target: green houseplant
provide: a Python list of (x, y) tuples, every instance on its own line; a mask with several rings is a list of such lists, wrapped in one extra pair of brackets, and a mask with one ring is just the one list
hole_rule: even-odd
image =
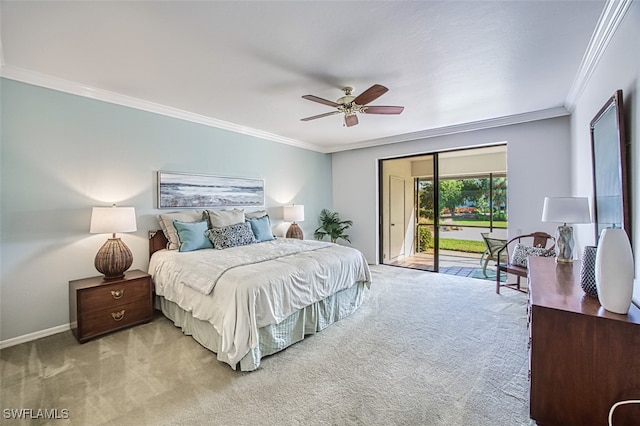
[(343, 239), (350, 243), (349, 236), (344, 232), (354, 223), (350, 220), (340, 220), (338, 212), (332, 212), (327, 209), (323, 209), (320, 213), (319, 218), (319, 222), (321, 226), (316, 229), (313, 236), (318, 240), (322, 240), (326, 236), (328, 236), (331, 242), (335, 244), (338, 239)]

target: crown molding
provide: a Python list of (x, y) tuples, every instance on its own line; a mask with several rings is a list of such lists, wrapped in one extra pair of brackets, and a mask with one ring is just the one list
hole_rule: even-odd
[(240, 125), (179, 109), (105, 90), (96, 88), (24, 69), (10, 66), (2, 65), (0, 69), (0, 77), (84, 97), (154, 113), (196, 123), (258, 138), (318, 152), (324, 152), (321, 147), (311, 144)]
[(569, 112), (573, 112), (577, 103), (594, 71), (602, 57), (615, 33), (627, 12), (633, 0), (608, 0), (600, 17), (582, 60), (574, 81), (565, 101), (565, 106)]
[(500, 117), (455, 125), (429, 129), (417, 132), (370, 140), (347, 145), (335, 146), (327, 148), (326, 152), (330, 153), (378, 146), (396, 143), (412, 141), (460, 133), (488, 129), (498, 127), (553, 118), (570, 115), (569, 111), (563, 106), (554, 108)]
[(429, 138), (502, 126), (563, 116), (570, 113), (563, 107), (555, 108), (508, 116), (448, 126), (382, 138), (363, 141), (345, 145), (336, 145), (328, 147), (311, 144), (283, 137), (273, 134), (186, 111), (89, 86), (12, 66), (2, 65), (0, 69), (0, 77), (38, 86), (75, 95), (133, 108), (225, 130), (258, 138), (326, 154), (337, 152)]

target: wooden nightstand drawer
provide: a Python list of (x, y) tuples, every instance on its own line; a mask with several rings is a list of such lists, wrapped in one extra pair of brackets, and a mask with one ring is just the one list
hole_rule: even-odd
[(83, 343), (92, 338), (133, 325), (150, 321), (153, 317), (152, 285), (150, 275), (139, 270), (127, 271), (123, 278), (114, 280), (105, 281), (102, 276), (76, 280), (69, 282), (70, 317), (71, 331), (78, 341)]
[(94, 311), (129, 303), (142, 298), (148, 298), (150, 290), (147, 278), (140, 278), (128, 281), (124, 281), (114, 284), (101, 284), (100, 286), (83, 289), (78, 291), (78, 306), (82, 312)]
[(147, 300), (142, 299), (137, 301), (111, 308), (91, 312), (81, 315), (79, 323), (79, 335), (81, 335), (83, 340), (87, 340), (98, 335), (117, 330), (136, 324), (149, 321), (153, 313), (152, 308)]

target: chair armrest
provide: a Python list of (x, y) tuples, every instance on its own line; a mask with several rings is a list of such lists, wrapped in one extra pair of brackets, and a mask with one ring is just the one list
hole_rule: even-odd
[(500, 258), (500, 256), (502, 252), (506, 249), (506, 262), (509, 263), (509, 252), (508, 248), (509, 244), (510, 244), (515, 241), (520, 241), (521, 236), (517, 236), (507, 241), (502, 248), (499, 249), (497, 253), (498, 261)]

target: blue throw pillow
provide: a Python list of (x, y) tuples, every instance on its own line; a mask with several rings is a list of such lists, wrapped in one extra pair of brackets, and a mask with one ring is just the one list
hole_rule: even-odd
[(208, 229), (208, 225), (207, 221), (187, 222), (181, 222), (174, 219), (173, 224), (176, 229), (180, 243), (179, 250), (181, 252), (185, 252), (208, 248), (214, 248), (211, 242), (207, 237), (205, 233)]
[(250, 225), (255, 237), (258, 242), (269, 241), (275, 239), (272, 233), (270, 221), (268, 215), (266, 215), (258, 218), (249, 218), (246, 220)]

